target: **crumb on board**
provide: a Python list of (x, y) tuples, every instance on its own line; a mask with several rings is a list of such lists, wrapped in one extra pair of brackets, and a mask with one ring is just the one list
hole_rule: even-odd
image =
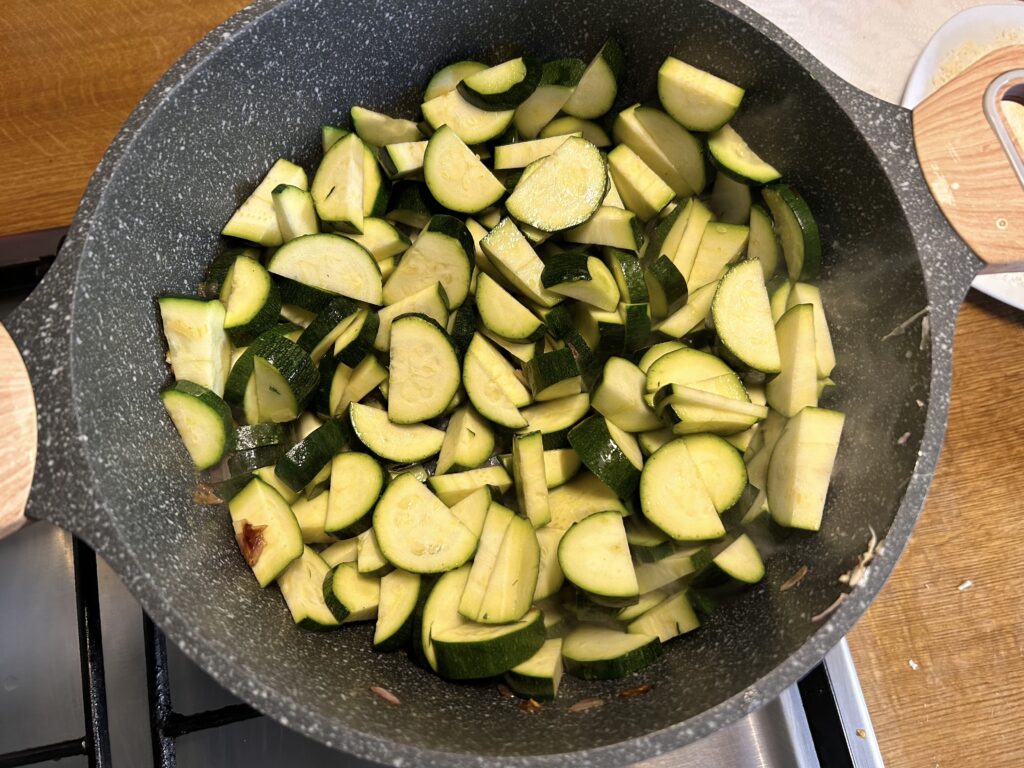
[(958, 585), (957, 589), (961, 592), (965, 591), (969, 589), (973, 586), (973, 581), (970, 579), (966, 579)]
[(920, 408), (924, 408), (925, 404), (922, 400), (918, 399), (915, 400), (916, 405)]
[(867, 733), (864, 728), (857, 728), (855, 732), (858, 737), (862, 739), (867, 739)]
[(897, 440), (897, 444), (901, 446), (905, 446), (908, 442), (911, 436), (911, 432), (907, 431), (900, 436)]
[(913, 659), (908, 659), (908, 665), (910, 669), (915, 671), (919, 669), (920, 665)]
[(535, 700), (531, 698), (518, 705), (519, 711), (529, 714), (535, 713), (541, 710), (544, 706)]

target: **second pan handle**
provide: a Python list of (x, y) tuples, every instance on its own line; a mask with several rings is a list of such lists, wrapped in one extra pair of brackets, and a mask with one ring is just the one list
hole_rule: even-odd
[(29, 376), (21, 356), (13, 340), (4, 327), (0, 324), (0, 427), (3, 431), (0, 441), (0, 538), (17, 531), (26, 521), (25, 508), (32, 483), (37, 452), (37, 425), (35, 401)]
[(1015, 85), (1024, 83), (1024, 46), (1010, 46), (988, 54), (923, 101), (913, 110), (913, 132), (921, 169), (937, 203), (958, 234), (988, 266), (987, 271), (1024, 271), (1024, 254), (1019, 247), (1024, 234), (1024, 160), (1008, 129), (1006, 118), (1000, 106), (1005, 96)]

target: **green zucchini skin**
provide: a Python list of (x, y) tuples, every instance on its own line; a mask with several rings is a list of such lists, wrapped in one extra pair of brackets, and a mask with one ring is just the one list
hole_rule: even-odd
[(276, 462), (275, 471), (276, 476), (295, 491), (302, 490), (352, 438), (351, 429), (346, 419), (329, 419), (290, 449)]

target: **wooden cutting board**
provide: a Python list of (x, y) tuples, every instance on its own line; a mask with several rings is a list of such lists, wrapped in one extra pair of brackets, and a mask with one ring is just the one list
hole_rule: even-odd
[[(1018, 727), (1024, 700), (1024, 562), (1020, 501), (1024, 494), (1024, 314), (973, 292), (962, 312), (956, 337), (953, 397), (947, 441), (927, 508), (893, 577), (849, 638), (884, 757), (892, 766), (1016, 766), (1024, 763), (1024, 737)], [(4, 0), (0, 23), (0, 152), (8, 172), (0, 191), (0, 236), (68, 225), (94, 166), (132, 108), (161, 73), (203, 34), (246, 3), (237, 0)], [(849, 4), (817, 0), (810, 15), (804, 3), (791, 12), (800, 17), (853, 13)], [(785, 23), (792, 3), (751, 1), (798, 35), (799, 19)], [(913, 53), (899, 59), (909, 68)], [(891, 24), (877, 34), (894, 35)], [(924, 34), (908, 23), (908, 34)]]

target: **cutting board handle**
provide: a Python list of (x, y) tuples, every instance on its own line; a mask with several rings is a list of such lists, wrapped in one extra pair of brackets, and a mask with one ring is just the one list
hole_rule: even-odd
[(32, 483), (37, 452), (37, 428), (35, 400), (27, 370), (13, 339), (0, 323), (0, 431), (0, 538), (13, 533), (26, 523), (25, 509)]
[(1001, 105), (1008, 92), (1012, 98), (1015, 85), (1024, 98), (1024, 45), (1003, 48), (988, 54), (938, 90), (913, 110), (914, 137), (921, 168), (930, 189), (942, 211), (960, 236), (988, 266), (987, 271), (1024, 271), (1024, 162), (1021, 158), (1021, 147), (1014, 141)]

